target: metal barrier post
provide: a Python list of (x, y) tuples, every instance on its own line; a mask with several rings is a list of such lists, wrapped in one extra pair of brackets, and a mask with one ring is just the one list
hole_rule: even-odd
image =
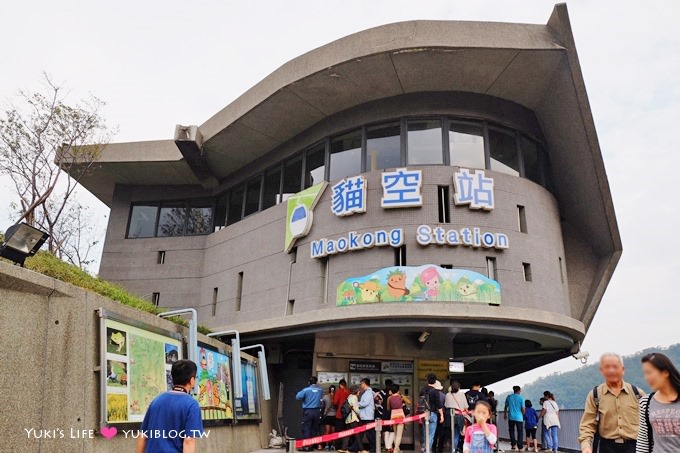
[(288, 447), (286, 451), (288, 453), (297, 453), (296, 445), (296, 440), (294, 439), (289, 439), (288, 442)]
[(430, 412), (428, 409), (425, 413), (426, 416), (424, 425), (425, 433), (424, 440), (425, 438), (425, 452), (427, 453), (431, 453), (430, 448), (430, 435), (429, 431), (430, 419)]
[(382, 424), (382, 420), (380, 419), (376, 419), (375, 422), (375, 442), (376, 452), (380, 452), (381, 450), (381, 440)]
[(451, 446), (451, 453), (455, 453), (456, 451), (457, 445), (454, 445), (455, 435), (455, 410), (454, 408), (450, 408), (450, 413), (451, 435), (451, 440), (450, 438)]

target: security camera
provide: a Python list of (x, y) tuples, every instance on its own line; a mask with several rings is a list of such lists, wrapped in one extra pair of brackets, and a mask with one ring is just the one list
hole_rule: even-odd
[(424, 343), (428, 340), (431, 335), (431, 333), (427, 331), (423, 331), (419, 337), (418, 340), (420, 343)]
[(588, 361), (590, 354), (588, 351), (580, 351), (572, 356), (583, 364), (585, 365)]

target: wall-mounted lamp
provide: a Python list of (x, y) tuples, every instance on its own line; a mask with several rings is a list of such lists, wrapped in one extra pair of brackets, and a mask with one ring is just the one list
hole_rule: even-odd
[(423, 331), (418, 338), (418, 342), (422, 344), (423, 344), (428, 340), (431, 335), (431, 333), (427, 331)]

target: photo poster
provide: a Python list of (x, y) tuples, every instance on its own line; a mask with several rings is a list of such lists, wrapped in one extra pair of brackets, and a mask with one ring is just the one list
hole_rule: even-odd
[(259, 391), (257, 373), (257, 368), (256, 363), (242, 359), (242, 380), (243, 398), (234, 398), (234, 412), (237, 420), (261, 420), (260, 410)]
[(196, 351), (196, 355), (198, 362), (197, 382), (198, 392), (196, 398), (200, 407), (203, 421), (232, 421), (234, 416), (231, 397), (232, 393), (230, 366), (230, 360), (227, 355), (199, 344)]
[(172, 337), (170, 333), (162, 334), (150, 327), (149, 330), (109, 318), (103, 318), (101, 335), (102, 349), (102, 424), (121, 424), (142, 422), (148, 406), (157, 395), (172, 388), (170, 370), (173, 362), (182, 358), (182, 344), (180, 340)]

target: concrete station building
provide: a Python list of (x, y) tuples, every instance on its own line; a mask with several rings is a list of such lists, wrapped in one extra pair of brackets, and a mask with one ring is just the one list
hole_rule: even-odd
[(415, 21), (389, 24), (347, 36), (289, 61), (198, 127), (177, 127), (174, 139), (110, 144), (82, 184), (112, 209), (99, 274), (166, 308), (196, 307), (200, 323), (214, 330), (238, 329), (244, 343), (266, 344), (273, 389), (283, 382), (285, 418), (295, 434), (298, 405), (292, 396), (315, 373), (329, 383), (343, 375), (352, 380), (367, 375), (379, 380), (392, 376), (413, 394), (428, 369), (447, 379), (449, 359), (464, 363), (464, 373), (455, 374), (466, 384), (477, 379), (487, 384), (577, 353), (623, 250), (600, 148), (565, 4), (556, 6), (546, 25), (444, 21)]

